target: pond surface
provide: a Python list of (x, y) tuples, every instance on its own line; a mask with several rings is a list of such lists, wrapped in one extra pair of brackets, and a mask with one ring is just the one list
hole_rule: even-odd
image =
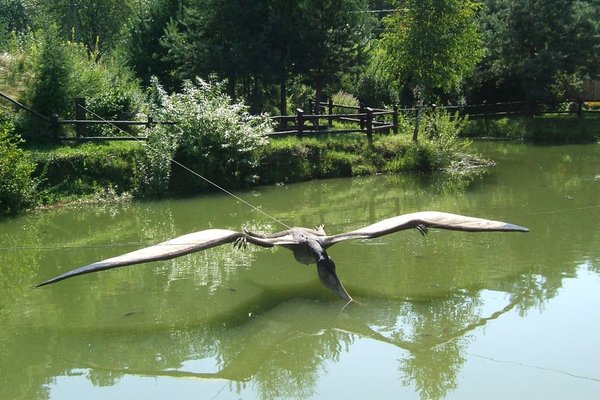
[(324, 181), (259, 189), (238, 195), (289, 225), (309, 227), (324, 223), (329, 234), (351, 230), (397, 214), (433, 209), (507, 221), (529, 227), (530, 233), (464, 233), (432, 229), (426, 238), (411, 230), (368, 241), (342, 242), (328, 250), (348, 291), (362, 304), (346, 305), (320, 284), (314, 267), (297, 264), (288, 250), (251, 247), (241, 252), (229, 245), (175, 259), (86, 275), (34, 290), (33, 285), (73, 268), (190, 232), (214, 227), (272, 232), (283, 229), (274, 222), (227, 195), (113, 206), (94, 206), (43, 211), (0, 223), (0, 399), (274, 399), (279, 398), (344, 399), (598, 399), (600, 395), (600, 231), (600, 146), (533, 147), (507, 143), (477, 144), (481, 152), (499, 162), (483, 176), (467, 181), (440, 176), (382, 176)]

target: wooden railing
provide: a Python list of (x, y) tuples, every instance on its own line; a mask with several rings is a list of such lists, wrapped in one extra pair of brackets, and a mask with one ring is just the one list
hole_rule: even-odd
[[(285, 135), (295, 135), (299, 137), (324, 133), (331, 134), (338, 134), (358, 132), (365, 133), (368, 139), (371, 139), (374, 132), (382, 131), (398, 133), (398, 110), (390, 111), (366, 107), (355, 110), (358, 112), (348, 114), (342, 113), (337, 114), (331, 113), (325, 114), (307, 113), (302, 109), (297, 109), (296, 115), (290, 116), (275, 116), (271, 118), (276, 122), (276, 130), (271, 134), (272, 136)], [(349, 125), (335, 127), (334, 122), (336, 121)], [(387, 121), (381, 118), (385, 116), (391, 116), (391, 121)]]
[[(471, 119), (490, 119), (517, 116), (533, 116), (547, 114), (562, 114), (569, 113), (581, 116), (586, 113), (597, 112), (584, 110), (583, 101), (547, 102), (527, 102), (523, 101), (491, 103), (483, 102), (479, 104), (440, 106), (433, 104), (418, 107), (402, 108), (396, 106), (386, 109), (336, 104), (330, 99), (326, 102), (322, 102), (317, 105), (313, 103), (308, 105), (308, 112), (298, 107), (295, 115), (271, 116), (276, 129), (269, 135), (273, 137), (289, 135), (304, 136), (327, 134), (364, 133), (369, 141), (376, 132), (397, 133), (399, 118), (419, 120), (419, 116), (423, 111), (437, 108), (447, 110), (460, 116), (465, 116)], [(31, 114), (47, 125), (49, 132), (53, 132), (58, 140), (91, 141), (132, 140), (146, 140), (144, 135), (121, 134), (114, 136), (89, 136), (87, 130), (89, 125), (107, 125), (114, 126), (123, 130), (131, 126), (144, 126), (148, 128), (158, 124), (176, 124), (168, 121), (155, 121), (151, 116), (147, 116), (145, 121), (89, 119), (84, 99), (75, 99), (75, 119), (61, 119), (56, 115), (47, 117), (24, 105), (0, 91), (0, 100), (5, 100)], [(75, 137), (57, 136), (61, 125), (73, 125), (75, 129)], [(334, 113), (338, 110), (348, 110), (348, 113)]]

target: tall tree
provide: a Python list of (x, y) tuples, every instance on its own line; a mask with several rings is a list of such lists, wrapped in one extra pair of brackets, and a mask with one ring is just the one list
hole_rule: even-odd
[(42, 33), (40, 44), (35, 50), (33, 56), (33, 81), (26, 94), (26, 100), (33, 109), (50, 118), (53, 114), (64, 115), (70, 105), (69, 100), (72, 94), (70, 80), (71, 70), (73, 65), (65, 43), (59, 38), (58, 29), (55, 25), (50, 25)]
[(379, 42), (383, 52), (382, 68), (391, 81), (395, 83), (398, 92), (407, 86), (416, 92), (421, 100), (426, 99), (437, 92), (449, 92), (459, 89), (465, 77), (473, 72), (477, 63), (483, 55), (482, 40), (477, 28), (476, 17), (481, 6), (479, 2), (472, 0), (405, 0), (397, 2), (397, 11), (384, 19), (385, 30)]
[(182, 18), (172, 21), (168, 26), (162, 43), (168, 52), (166, 58), (177, 66), (173, 74), (180, 80), (216, 73), (220, 78), (229, 80), (229, 94), (235, 98), (237, 84), (240, 80), (243, 87), (242, 92), (247, 95), (249, 91), (249, 82), (259, 74), (261, 63), (261, 54), (264, 44), (264, 21), (267, 17), (266, 1), (249, 2), (241, 0), (193, 0), (184, 8)]
[(362, 0), (302, 0), (300, 4), (301, 19), (300, 38), (302, 44), (303, 56), (298, 60), (299, 70), (307, 82), (313, 86), (316, 92), (316, 102), (320, 101), (323, 89), (328, 85), (337, 82), (341, 73), (348, 72), (365, 61), (368, 48), (371, 29), (371, 15), (368, 11), (367, 1)]
[(43, 28), (52, 23), (56, 24), (66, 38), (85, 44), (88, 49), (104, 52), (111, 48), (120, 36), (122, 28), (131, 12), (131, 6), (135, 0), (102, 0), (25, 0), (36, 28)]
[(25, 5), (23, 0), (0, 0), (0, 33), (15, 31), (18, 32), (25, 30), (29, 23), (29, 17), (26, 10)]
[(302, 25), (300, 8), (298, 2), (292, 2), (285, 0), (268, 0), (268, 18), (264, 20), (264, 33), (262, 37), (264, 41), (264, 51), (262, 56), (259, 60), (266, 77), (270, 77), (269, 82), (279, 86), (279, 113), (284, 116), (287, 112), (287, 84), (291, 76), (297, 73), (299, 61), (303, 56), (303, 45), (300, 34)]
[(482, 22), (488, 53), (480, 69), (480, 75), (506, 89), (506, 97), (516, 96), (532, 100), (559, 98), (568, 84), (580, 80), (586, 75), (597, 76), (600, 72), (600, 1), (593, 0), (487, 0)]
[(253, 111), (260, 110), (262, 102), (261, 94), (265, 85), (279, 85), (281, 94), (280, 109), (285, 112), (286, 84), (292, 75), (299, 74), (320, 94), (325, 85), (335, 82), (340, 72), (347, 72), (359, 62), (366, 51), (369, 31), (367, 22), (370, 17), (364, 0), (301, 0), (290, 2), (279, 0), (265, 0), (250, 2), (242, 0), (194, 0), (185, 8), (183, 17), (169, 25), (163, 44), (168, 50), (167, 57), (178, 66), (176, 73), (179, 78), (189, 78), (195, 75), (205, 76), (212, 73), (228, 80), (230, 95), (241, 92), (250, 101)]
[(161, 44), (168, 24), (181, 16), (183, 8), (183, 0), (151, 0), (146, 4), (135, 7), (131, 16), (127, 23), (127, 30), (122, 48), (127, 63), (133, 68), (138, 77), (142, 78), (145, 83), (149, 84), (152, 76), (157, 76), (163, 84), (172, 89), (173, 83), (170, 75), (173, 65), (169, 63), (166, 55), (167, 49)]

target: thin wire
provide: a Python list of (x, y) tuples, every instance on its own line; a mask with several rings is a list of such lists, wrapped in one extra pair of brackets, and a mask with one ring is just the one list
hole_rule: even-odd
[(26, 246), (22, 246), (0, 247), (0, 250), (5, 251), (37, 250), (57, 250), (80, 249), (95, 249), (106, 248), (129, 247), (138, 247), (144, 245), (150, 245), (157, 244), (154, 242), (130, 242), (126, 243), (114, 243), (102, 245), (101, 244), (95, 245), (65, 245), (31, 246), (33, 245)]
[(600, 379), (593, 377), (589, 376), (581, 375), (558, 369), (545, 367), (529, 364), (523, 363), (518, 361), (506, 360), (497, 359), (492, 357), (482, 355), (474, 353), (466, 353), (469, 355), (476, 357), (494, 362), (507, 364), (511, 364), (526, 368), (538, 369), (540, 370), (554, 372), (569, 376), (575, 378), (588, 380), (598, 382), (600, 382)]
[[(280, 220), (257, 207), (236, 195), (219, 185), (205, 177), (171, 157), (168, 157), (168, 160), (201, 179), (218, 189), (229, 195), (254, 210), (269, 218), (275, 222), (280, 224), (288, 229), (292, 228)], [(101, 120), (113, 126), (129, 137), (141, 143), (143, 143), (147, 146), (158, 152), (160, 150), (150, 145), (146, 142), (130, 134), (112, 122), (105, 119), (101, 116), (85, 107), (82, 105), (78, 106), (89, 112)]]

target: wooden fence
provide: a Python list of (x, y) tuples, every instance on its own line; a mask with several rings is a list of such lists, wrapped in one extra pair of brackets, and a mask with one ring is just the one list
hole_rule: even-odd
[[(336, 105), (330, 100), (325, 103), (320, 103), (318, 107), (310, 104), (311, 112), (307, 113), (302, 109), (297, 109), (296, 115), (288, 116), (277, 116), (271, 117), (276, 123), (276, 128), (271, 136), (289, 135), (293, 134), (301, 137), (309, 135), (354, 133), (359, 132), (364, 133), (370, 141), (374, 132), (398, 132), (398, 110), (396, 106), (392, 110), (342, 105)], [(352, 110), (347, 113), (334, 113), (334, 108)], [(336, 121), (341, 123), (341, 126), (333, 126)], [(322, 113), (326, 109), (328, 113)]]
[[(92, 141), (112, 141), (116, 140), (127, 141), (143, 141), (148, 138), (145, 136), (135, 135), (126, 131), (127, 128), (134, 126), (143, 126), (148, 129), (160, 124), (165, 125), (172, 125), (176, 122), (166, 121), (155, 121), (153, 117), (148, 114), (145, 121), (135, 120), (113, 120), (97, 119), (91, 120), (87, 118), (88, 109), (84, 98), (77, 98), (75, 101), (75, 119), (66, 119), (62, 120), (57, 118), (51, 121), (57, 126), (64, 125), (73, 125), (75, 128), (75, 137), (60, 136), (59, 140)], [(91, 125), (101, 125), (114, 127), (126, 135), (110, 136), (87, 136), (87, 127)]]
[[(398, 132), (399, 118), (417, 120), (413, 138), (417, 135), (420, 116), (424, 111), (434, 109), (443, 109), (455, 114), (473, 119), (490, 119), (515, 116), (533, 116), (547, 114), (564, 114), (569, 113), (581, 116), (594, 111), (585, 111), (583, 101), (547, 102), (528, 102), (524, 101), (474, 104), (458, 106), (437, 106), (433, 104), (418, 107), (402, 108), (395, 106), (389, 109), (334, 104), (331, 99), (318, 104), (310, 103), (307, 112), (299, 108), (294, 115), (270, 117), (275, 123), (275, 130), (269, 135), (274, 137), (289, 135), (303, 136), (329, 134), (364, 133), (370, 142), (374, 133), (381, 132)], [(147, 140), (145, 135), (121, 134), (114, 136), (89, 136), (87, 127), (91, 125), (107, 125), (125, 130), (132, 126), (142, 126), (149, 128), (158, 124), (175, 124), (168, 121), (156, 121), (149, 115), (145, 121), (89, 119), (85, 99), (75, 99), (75, 119), (59, 119), (58, 116), (47, 117), (24, 105), (0, 91), (0, 98), (31, 114), (47, 125), (50, 132), (54, 132), (58, 140), (77, 141)], [(65, 125), (75, 126), (75, 136), (58, 136), (59, 128)], [(349, 110), (346, 113), (333, 112), (337, 110)]]
[[(296, 135), (300, 137), (311, 135), (359, 132), (365, 133), (370, 141), (374, 132), (398, 132), (398, 124), (399, 118), (419, 121), (421, 114), (425, 111), (440, 109), (446, 110), (453, 114), (471, 119), (495, 119), (504, 117), (525, 116), (533, 117), (548, 114), (574, 114), (581, 116), (586, 113), (595, 112), (583, 110), (584, 101), (546, 102), (530, 102), (522, 101), (489, 103), (485, 101), (479, 104), (463, 105), (438, 106), (434, 104), (405, 108), (395, 106), (391, 109), (382, 109), (359, 106), (351, 106), (334, 104), (330, 98), (327, 102), (321, 102), (318, 106), (311, 102), (308, 107), (310, 112), (306, 113), (303, 109), (297, 109), (296, 115), (271, 117), (276, 123), (276, 130), (270, 135)], [(353, 111), (349, 113), (334, 113), (334, 109), (347, 109)], [(334, 127), (335, 120), (342, 123), (350, 123), (350, 126)], [(418, 132), (418, 125), (415, 131), (415, 137)]]
[(51, 122), (50, 121), (49, 118), (30, 108), (22, 104), (16, 100), (9, 96), (4, 93), (0, 92), (0, 98), (12, 104), (15, 108), (20, 109), (22, 109), (31, 114), (37, 118), (47, 123)]
[[(155, 121), (151, 116), (147, 116), (146, 121), (123, 120), (87, 119), (87, 110), (85, 99), (81, 98), (75, 99), (75, 119), (61, 119), (55, 114), (49, 117), (45, 116), (5, 94), (0, 91), (0, 98), (10, 103), (18, 109), (23, 110), (36, 118), (42, 123), (46, 125), (47, 131), (56, 137), (56, 139), (63, 141), (133, 141), (146, 140), (145, 136), (134, 135), (130, 134), (114, 136), (87, 136), (87, 127), (91, 125), (100, 125), (117, 127), (122, 131), (131, 126), (144, 126), (148, 128), (158, 124), (174, 124), (174, 122), (164, 121)], [(75, 136), (59, 136), (60, 127), (70, 125), (75, 126)]]

